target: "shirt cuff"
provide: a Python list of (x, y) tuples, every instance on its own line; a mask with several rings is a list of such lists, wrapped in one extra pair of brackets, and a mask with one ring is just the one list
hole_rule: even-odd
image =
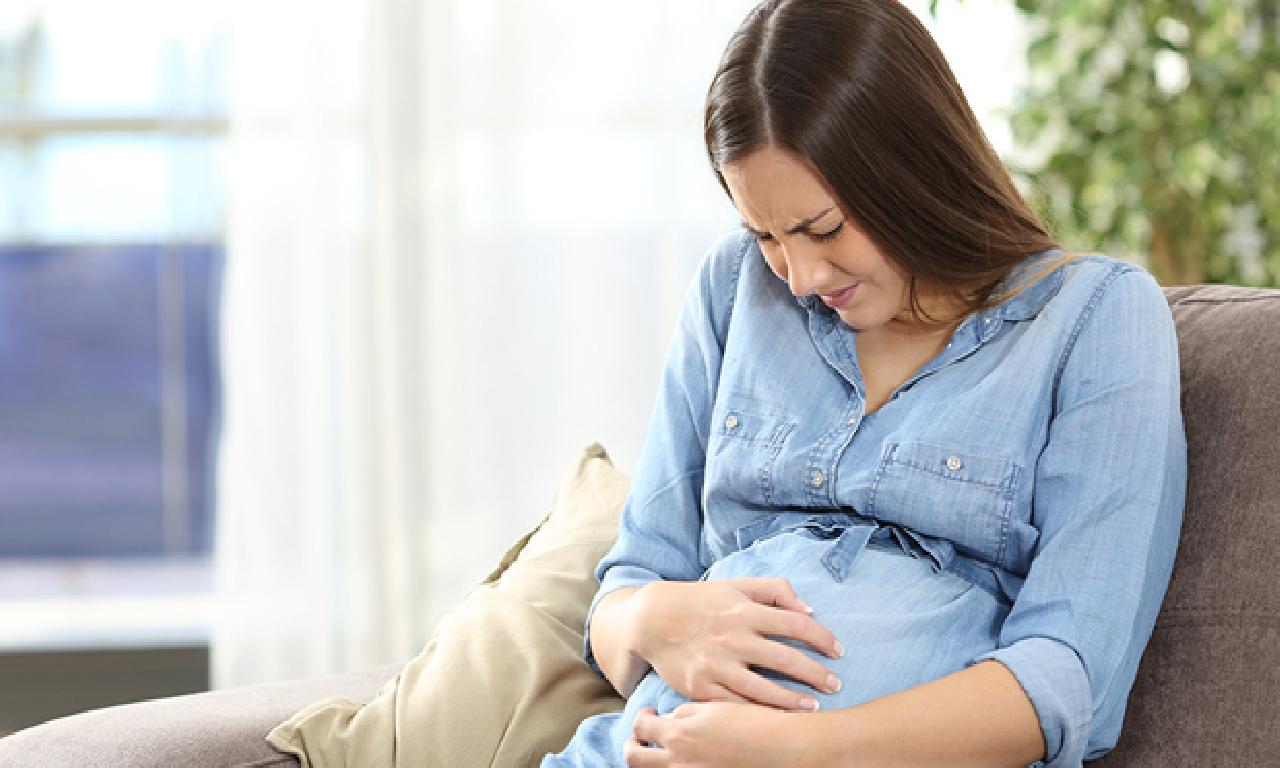
[(583, 657), (588, 665), (599, 675), (604, 676), (592, 652), (590, 640), (590, 628), (593, 615), (601, 600), (607, 595), (619, 589), (630, 587), (641, 587), (648, 583), (659, 580), (659, 576), (648, 570), (632, 566), (614, 565), (607, 570), (589, 607), (585, 621), (583, 637)]
[(1030, 637), (980, 655), (969, 661), (966, 667), (985, 660), (994, 659), (1005, 665), (1019, 682), (1034, 706), (1046, 744), (1044, 759), (1031, 764), (1032, 768), (1079, 768), (1082, 764), (1087, 745), (1092, 716), (1092, 696), (1086, 672), (1076, 652), (1063, 642), (1045, 637)]

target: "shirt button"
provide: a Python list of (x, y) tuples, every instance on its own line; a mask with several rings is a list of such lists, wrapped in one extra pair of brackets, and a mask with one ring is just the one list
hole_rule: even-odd
[(820, 470), (816, 470), (811, 473), (809, 480), (812, 487), (821, 487), (825, 480), (824, 474)]
[(726, 419), (724, 423), (725, 428), (730, 431), (734, 429), (739, 425), (739, 421), (736, 416), (731, 414)]
[(847, 425), (851, 427), (857, 425), (858, 421), (858, 417), (855, 415), (848, 418)]
[(946, 465), (949, 470), (956, 471), (962, 468), (963, 464), (962, 460), (956, 456), (951, 456), (946, 459)]

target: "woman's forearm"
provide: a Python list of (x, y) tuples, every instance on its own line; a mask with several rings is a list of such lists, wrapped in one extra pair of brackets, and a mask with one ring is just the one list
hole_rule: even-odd
[(938, 679), (847, 709), (802, 716), (810, 728), (810, 736), (822, 746), (823, 757), (818, 764), (844, 768), (929, 766), (1022, 767), (1044, 757), (1045, 745), (1035, 708), (1014, 676), (1000, 661), (988, 660)]
[(632, 650), (632, 640), (633, 614), (638, 606), (636, 596), (640, 588), (630, 587), (616, 590), (605, 596), (596, 607), (590, 623), (590, 640), (592, 652), (601, 671), (621, 696), (629, 697), (649, 668), (649, 664)]

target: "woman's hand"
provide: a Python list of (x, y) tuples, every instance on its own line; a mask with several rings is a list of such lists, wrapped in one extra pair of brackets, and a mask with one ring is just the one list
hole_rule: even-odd
[(771, 638), (776, 637), (796, 639), (835, 659), (843, 654), (835, 635), (812, 618), (810, 609), (796, 595), (785, 578), (741, 578), (700, 582), (651, 582), (640, 589), (631, 637), (636, 654), (645, 659), (673, 690), (697, 702), (751, 702), (783, 710), (817, 710), (816, 698), (787, 688), (749, 668), (756, 667), (772, 670), (827, 694), (839, 690), (840, 682), (825, 666), (798, 649)]
[(717, 702), (713, 703), (688, 703), (676, 708), (670, 715), (660, 717), (652, 707), (641, 710), (634, 721), (633, 734), (623, 748), (627, 768), (768, 768), (830, 765), (819, 752), (821, 741), (806, 734), (807, 727), (818, 722), (821, 716), (784, 712), (755, 705)]

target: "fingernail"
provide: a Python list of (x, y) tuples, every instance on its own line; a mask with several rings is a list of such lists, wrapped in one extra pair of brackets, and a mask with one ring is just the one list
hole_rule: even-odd
[(826, 680), (826, 685), (828, 692), (833, 693), (838, 692), (842, 686), (842, 682), (833, 674), (829, 674)]
[(814, 609), (806, 603), (802, 601), (800, 601), (801, 606), (807, 613), (812, 614), (814, 613)]
[(844, 649), (842, 644), (837, 640), (834, 646), (834, 651), (837, 658), (842, 658), (844, 655)]
[(819, 703), (816, 699), (804, 698), (800, 702), (802, 708), (812, 711), (818, 711), (819, 707)]

